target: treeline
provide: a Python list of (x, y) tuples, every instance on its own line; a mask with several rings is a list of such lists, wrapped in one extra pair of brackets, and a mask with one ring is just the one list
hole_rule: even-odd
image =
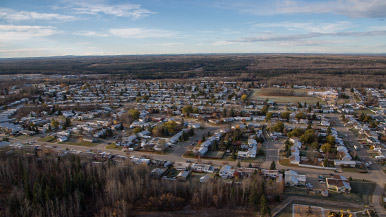
[(331, 86), (362, 87), (385, 87), (386, 73), (386, 56), (357, 56), (335, 55), (152, 55), (148, 56), (112, 56), (90, 57), (68, 57), (46, 58), (14, 59), (6, 59), (0, 60), (0, 74), (78, 74), (82, 75), (93, 74), (106, 74), (113, 75), (120, 79), (179, 79), (209, 77), (233, 77), (240, 81), (252, 81), (267, 82), (271, 84), (289, 84)]
[(167, 55), (133, 56), (111, 56), (89, 57), (68, 57), (46, 58), (4, 59), (0, 61), (0, 74), (43, 73), (51, 74), (56, 73), (66, 74), (79, 73), (107, 74), (144, 73), (169, 72), (191, 72), (197, 74), (209, 72), (260, 72), (262, 73), (273, 72), (269, 74), (292, 72), (313, 72), (345, 74), (350, 73), (359, 74), (363, 72), (374, 74), (384, 74), (386, 65), (386, 56), (356, 56), (334, 55), (234, 55)]
[(266, 182), (259, 173), (244, 179), (240, 179), (236, 176), (235, 181), (228, 183), (219, 178), (215, 178), (204, 184), (200, 183), (195, 179), (185, 182), (163, 180), (151, 178), (149, 166), (135, 165), (129, 162), (117, 164), (112, 160), (102, 163), (95, 163), (90, 160), (82, 159), (77, 156), (56, 157), (52, 156), (38, 157), (31, 155), (25, 155), (17, 153), (11, 154), (0, 152), (0, 198), (0, 216), (48, 216), (52, 217), (59, 216), (135, 216), (136, 211), (159, 211), (180, 209), (188, 205), (195, 210), (204, 207), (227, 207), (232, 208), (242, 206), (258, 211), (264, 214), (269, 214), (269, 202), (280, 199), (284, 188), (283, 184), (272, 181)]

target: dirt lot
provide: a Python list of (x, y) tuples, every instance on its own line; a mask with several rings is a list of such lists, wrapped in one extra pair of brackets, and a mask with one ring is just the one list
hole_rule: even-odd
[(318, 217), (323, 216), (323, 211), (321, 207), (317, 207), (305, 205), (293, 204), (294, 217), (305, 217), (303, 216), (312, 217)]

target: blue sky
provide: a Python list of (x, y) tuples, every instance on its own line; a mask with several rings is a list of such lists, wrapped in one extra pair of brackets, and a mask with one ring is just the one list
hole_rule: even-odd
[(236, 0), (135, 0), (129, 1), (113, 0), (0, 0), (0, 58), (77, 55), (159, 54), (204, 53), (386, 53), (386, 0), (380, 0)]

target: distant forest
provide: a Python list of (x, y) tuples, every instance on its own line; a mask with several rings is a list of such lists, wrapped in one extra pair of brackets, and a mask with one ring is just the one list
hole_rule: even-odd
[(109, 56), (87, 57), (63, 57), (41, 58), (9, 59), (0, 59), (0, 74), (116, 74), (132, 79), (162, 79), (175, 78), (173, 79), (208, 77), (236, 77), (244, 81), (263, 81), (276, 84), (295, 84), (335, 86), (344, 85), (348, 87), (364, 87), (369, 86), (384, 87), (386, 80), (386, 56), (359, 56), (337, 55), (291, 55), (283, 54), (261, 55), (238, 55), (160, 55), (138, 56)]

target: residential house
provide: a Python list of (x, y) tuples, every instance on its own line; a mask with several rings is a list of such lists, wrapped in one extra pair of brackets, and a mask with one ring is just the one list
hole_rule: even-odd
[(224, 178), (222, 179), (227, 179), (233, 177), (234, 173), (234, 169), (233, 171), (232, 166), (228, 165), (223, 165), (220, 170), (219, 173), (220, 177)]
[(191, 170), (184, 170), (186, 171), (182, 171), (177, 175), (176, 179), (177, 177), (177, 180), (182, 181), (186, 181), (190, 174), (191, 174)]
[(296, 171), (290, 170), (286, 171), (285, 172), (285, 185), (288, 186), (304, 186), (306, 183), (306, 176), (304, 175), (299, 175)]
[(349, 182), (344, 176), (338, 175), (336, 175), (332, 178), (327, 178), (326, 181), (327, 188), (330, 189), (337, 191), (339, 193), (345, 192), (346, 193), (350, 193), (351, 191), (351, 187)]
[(211, 165), (207, 164), (196, 164), (196, 163), (192, 165), (191, 168), (193, 171), (200, 172), (210, 173), (214, 173), (215, 168)]
[(64, 142), (68, 140), (68, 137), (66, 136), (62, 136), (58, 138), (58, 142)]

